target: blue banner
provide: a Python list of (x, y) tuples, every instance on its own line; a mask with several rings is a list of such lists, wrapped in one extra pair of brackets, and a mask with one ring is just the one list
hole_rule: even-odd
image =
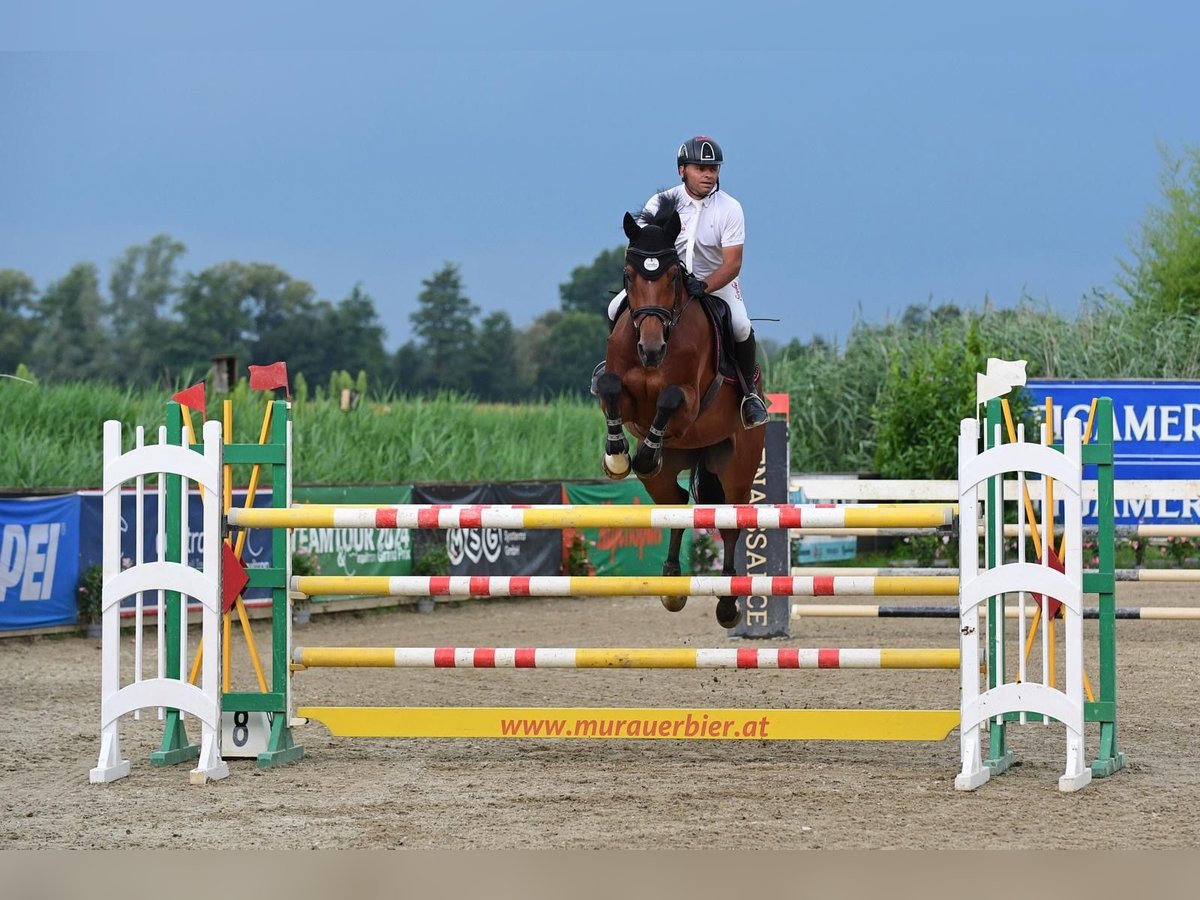
[[(1138, 380), (1109, 380), (1083, 381), (1038, 379), (1029, 381), (1026, 387), (1039, 411), (1038, 420), (1044, 421), (1045, 398), (1053, 399), (1054, 441), (1061, 441), (1064, 417), (1080, 418), (1085, 425), (1093, 398), (1104, 396), (1112, 398), (1114, 414), (1114, 475), (1117, 480), (1200, 480), (1200, 381)], [(1148, 500), (1117, 500), (1117, 520), (1119, 524), (1151, 523), (1160, 524), (1200, 524), (1200, 498), (1163, 498)]]
[[(79, 547), (79, 572), (102, 561), (103, 494), (97, 491), (83, 492), (81, 520), (84, 537)], [(199, 492), (193, 489), (189, 493), (189, 529), (187, 541), (188, 563), (196, 568), (203, 563), (203, 507)], [(121, 555), (123, 560), (134, 560), (136, 551), (136, 531), (135, 526), (136, 492), (123, 490), (121, 498)], [(242, 557), (247, 568), (267, 568), (273, 564), (270, 530), (250, 529)], [(143, 561), (157, 560), (155, 542), (158, 502), (156, 490), (147, 490), (143, 497)], [(271, 506), (272, 492), (270, 488), (256, 491), (254, 507)], [(270, 597), (268, 588), (247, 589), (244, 596), (248, 599)], [(245, 506), (245, 490), (234, 490), (232, 502), (235, 507)], [(123, 605), (132, 606), (132, 598), (125, 600)]]
[(76, 494), (55, 497), (20, 499), (0, 499), (0, 630), (13, 630), (75, 624), (77, 620), (76, 589), (79, 572), (80, 499)]

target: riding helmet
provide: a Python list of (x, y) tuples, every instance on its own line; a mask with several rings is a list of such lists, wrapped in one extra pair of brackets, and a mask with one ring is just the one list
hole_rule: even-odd
[(723, 161), (723, 153), (718, 143), (710, 137), (703, 135), (698, 135), (689, 139), (680, 145), (677, 156), (677, 164), (681, 166), (688, 164), (721, 165)]

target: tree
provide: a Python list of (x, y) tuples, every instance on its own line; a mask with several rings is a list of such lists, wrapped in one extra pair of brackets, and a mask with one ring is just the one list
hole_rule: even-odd
[(587, 392), (591, 373), (596, 363), (605, 357), (608, 330), (605, 320), (590, 313), (553, 311), (541, 317), (542, 326), (538, 339), (533, 348), (538, 370), (533, 385), (536, 392), (544, 397), (562, 394), (583, 394)]
[(422, 281), (424, 289), (417, 298), (418, 308), (410, 317), (418, 346), (423, 354), (423, 366), (417, 383), (424, 389), (446, 388), (466, 393), (471, 385), (465, 362), (473, 348), (475, 338), (473, 318), (480, 311), (463, 292), (458, 266), (448, 262), (430, 278)]
[(411, 395), (420, 392), (419, 382), (423, 365), (423, 356), (416, 343), (410, 340), (400, 346), (390, 360), (391, 375), (394, 389), (401, 395)]
[(885, 478), (906, 479), (951, 479), (957, 476), (957, 447), (953, 436), (957, 434), (960, 420), (973, 413), (977, 372), (984, 370), (986, 355), (983, 351), (977, 321), (966, 329), (965, 342), (958, 328), (947, 328), (937, 334), (930, 334), (907, 359), (899, 355), (892, 359), (874, 410), (878, 425), (875, 459), (876, 470)]
[(482, 400), (497, 402), (510, 402), (517, 399), (523, 392), (516, 364), (516, 334), (510, 318), (507, 312), (499, 311), (490, 314), (481, 322), (473, 348), (467, 363), (469, 373), (471, 393)]
[(312, 286), (269, 264), (228, 261), (184, 278), (178, 308), (181, 321), (171, 340), (171, 358), (176, 365), (206, 372), (214, 355), (234, 355), (243, 364), (266, 364), (282, 360), (287, 362), (291, 372), (307, 371), (311, 378), (314, 371), (326, 367), (327, 341), (320, 327), (333, 308), (327, 301), (316, 301)]
[(101, 323), (102, 306), (97, 269), (93, 263), (77, 263), (64, 278), (49, 285), (38, 302), (35, 316), (38, 332), (32, 348), (32, 367), (39, 377), (49, 380), (72, 381), (102, 378), (106, 372), (110, 343)]
[(1115, 280), (1137, 308), (1163, 316), (1195, 316), (1200, 314), (1200, 147), (1186, 147), (1181, 157), (1173, 157), (1166, 149), (1162, 150), (1165, 162), (1161, 180), (1164, 205), (1150, 209), (1139, 236), (1132, 248), (1134, 261), (1120, 263), (1123, 274)]
[(30, 349), (35, 333), (35, 323), (32, 317), (37, 297), (35, 283), (27, 274), (12, 269), (0, 269), (0, 374), (13, 374), (21, 363), (30, 361)]
[(570, 280), (559, 285), (562, 310), (566, 312), (584, 312), (596, 315), (605, 315), (611, 297), (622, 289), (625, 260), (625, 247), (618, 247), (602, 251), (591, 264), (577, 266), (571, 273)]
[(316, 335), (310, 335), (304, 343), (322, 351), (308, 376), (315, 383), (322, 383), (333, 370), (366, 371), (370, 377), (380, 382), (384, 381), (387, 368), (387, 355), (383, 345), (384, 329), (379, 323), (373, 299), (357, 283), (349, 294), (336, 306), (323, 302), (319, 304), (320, 322)]
[(112, 373), (126, 383), (149, 384), (171, 364), (167, 355), (170, 323), (160, 314), (168, 308), (177, 288), (175, 281), (175, 262), (186, 250), (185, 245), (161, 233), (145, 245), (131, 247), (115, 260), (109, 282), (110, 301), (107, 310), (120, 372)]
[(248, 360), (253, 337), (251, 316), (243, 301), (243, 265), (230, 261), (213, 266), (198, 273), (188, 273), (180, 289), (177, 310), (180, 317), (180, 327), (174, 331), (171, 340), (171, 357), (178, 369), (190, 367), (200, 372), (207, 372), (212, 356), (220, 354), (234, 355), (240, 360)]
[(242, 303), (250, 316), (253, 339), (250, 350), (252, 360), (258, 364), (285, 360), (298, 371), (307, 369), (309, 361), (316, 362), (324, 353), (318, 342), (325, 340), (318, 327), (325, 309), (319, 308), (314, 289), (308, 282), (294, 279), (287, 273), (272, 264), (253, 263), (242, 266), (241, 281)]

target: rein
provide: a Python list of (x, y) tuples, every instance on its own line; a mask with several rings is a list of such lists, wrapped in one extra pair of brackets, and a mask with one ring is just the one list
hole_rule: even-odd
[[(689, 294), (686, 301), (681, 307), (679, 302), (683, 289), (683, 283), (680, 277), (681, 268), (675, 255), (672, 250), (670, 255), (677, 268), (671, 280), (673, 285), (673, 302), (671, 308), (655, 305), (649, 305), (636, 308), (629, 307), (636, 334), (640, 337), (641, 322), (648, 316), (652, 316), (662, 323), (664, 330), (663, 342), (668, 340), (672, 328), (677, 324), (693, 298)], [(647, 259), (659, 260), (658, 256), (631, 249), (626, 253), (642, 257), (642, 267)], [(629, 279), (626, 275), (627, 290)]]
[[(659, 319), (663, 326), (664, 331), (663, 338), (665, 344), (668, 340), (673, 327), (678, 324), (682, 316), (694, 299), (689, 293), (682, 306), (678, 303), (683, 292), (683, 282), (680, 275), (684, 268), (672, 250), (670, 255), (678, 266), (672, 280), (674, 287), (673, 305), (669, 308), (656, 305), (643, 306), (635, 309), (630, 306), (630, 312), (636, 336), (640, 339), (640, 329), (642, 321), (649, 315)], [(715, 365), (716, 371), (715, 376), (700, 400), (697, 412), (698, 416), (704, 412), (716, 398), (723, 382), (718, 361)], [(645, 259), (657, 259), (655, 255), (629, 248), (626, 253), (643, 258), (643, 267)], [(646, 438), (636, 426), (632, 426), (639, 437)], [(626, 275), (626, 293), (629, 286), (630, 276)]]

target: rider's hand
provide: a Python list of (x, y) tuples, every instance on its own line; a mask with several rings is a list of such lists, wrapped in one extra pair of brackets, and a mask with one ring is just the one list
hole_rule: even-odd
[(707, 283), (698, 279), (692, 274), (688, 273), (685, 280), (685, 288), (690, 297), (697, 299), (701, 299), (708, 291)]

